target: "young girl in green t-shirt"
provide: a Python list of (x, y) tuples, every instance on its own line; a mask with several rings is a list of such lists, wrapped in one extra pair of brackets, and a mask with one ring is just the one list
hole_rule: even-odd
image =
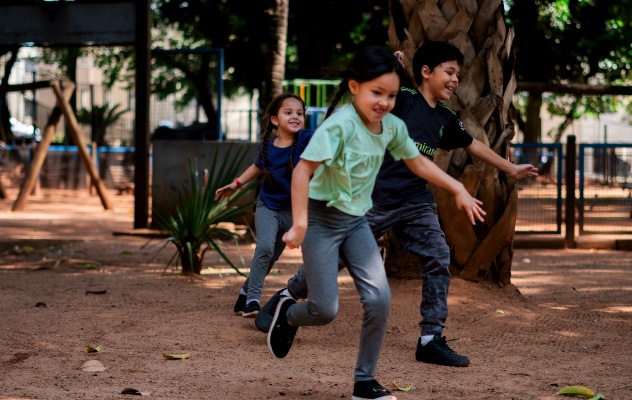
[[(401, 159), (418, 175), (452, 192), (459, 208), (466, 212), (471, 221), (483, 220), (482, 203), (470, 195), (460, 183), (445, 173), (431, 161), (420, 155), (402, 120), (388, 113), (393, 109), (404, 71), (396, 57), (385, 49), (378, 47), (367, 47), (356, 53), (343, 74), (339, 90), (328, 111), (327, 118), (314, 134), (293, 173), (291, 190), (293, 223), (292, 228), (282, 237), (290, 249), (302, 246), (304, 269), (309, 290), (307, 302), (298, 303), (291, 297), (285, 297), (279, 302), (268, 336), (268, 347), (277, 358), (284, 358), (290, 350), (298, 326), (325, 325), (337, 316), (339, 295), (337, 282), (339, 257), (344, 261), (359, 293), (364, 311), (358, 356), (354, 376), (355, 383), (352, 399), (396, 399), (375, 380), (376, 368), (386, 330), (390, 307), (390, 290), (379, 250), (364, 215), (371, 207), (371, 193), (386, 150), (396, 159)], [(332, 115), (333, 110), (348, 90), (353, 96), (353, 103)]]

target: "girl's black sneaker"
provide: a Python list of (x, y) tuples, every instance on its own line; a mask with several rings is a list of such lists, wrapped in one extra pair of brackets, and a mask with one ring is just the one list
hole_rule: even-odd
[(239, 294), (238, 298), (234, 306), (234, 313), (237, 315), (242, 315), (246, 306), (247, 295), (243, 294)]
[(284, 297), (279, 302), (269, 331), (267, 340), (269, 349), (276, 358), (284, 358), (288, 353), (292, 345), (294, 337), (298, 328), (290, 325), (287, 319), (287, 309), (297, 302), (291, 297)]
[(375, 380), (368, 381), (363, 381), (355, 382), (353, 391), (352, 400), (396, 400), (396, 397), (392, 395), (390, 391), (386, 389), (382, 386)]

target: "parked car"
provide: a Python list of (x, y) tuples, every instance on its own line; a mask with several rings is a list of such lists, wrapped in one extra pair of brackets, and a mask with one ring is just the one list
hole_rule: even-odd
[(15, 143), (23, 144), (27, 144), (41, 141), (41, 131), (33, 125), (26, 124), (19, 121), (15, 118), (11, 117), (10, 119), (11, 131), (13, 135)]

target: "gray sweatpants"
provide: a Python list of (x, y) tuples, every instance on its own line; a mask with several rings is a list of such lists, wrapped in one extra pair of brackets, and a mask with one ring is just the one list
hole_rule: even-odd
[(377, 364), (386, 331), (390, 308), (390, 290), (379, 250), (365, 218), (350, 215), (331, 207), (327, 207), (325, 202), (309, 200), (308, 213), (308, 229), (302, 245), (302, 250), (306, 283), (309, 288), (308, 301), (295, 304), (288, 309), (287, 315), (290, 323), (297, 326), (308, 326), (323, 325), (332, 321), (338, 313), (339, 295), (337, 280), (338, 276), (339, 255), (343, 259), (354, 282), (364, 310), (358, 355), (354, 375), (354, 381), (364, 381), (373, 379), (376, 373)]
[(255, 216), (256, 238), (256, 247), (250, 269), (250, 273), (242, 288), (247, 294), (247, 302), (254, 300), (260, 300), (265, 278), (281, 255), (286, 246), (282, 239), (283, 234), (291, 228), (292, 224), (292, 219), (291, 210), (271, 210), (260, 200), (257, 201)]
[[(419, 323), (422, 335), (442, 334), (448, 314), (448, 306), (447, 302), (450, 279), (449, 265), (450, 261), (450, 252), (435, 212), (436, 205), (432, 203), (422, 203), (420, 204), (407, 204), (394, 209), (380, 207), (376, 205), (365, 215), (373, 235), (377, 239), (392, 229), (404, 248), (411, 253), (419, 257), (423, 280), (422, 285), (422, 298), (420, 306), (421, 319)], [(294, 297), (303, 298), (307, 297), (307, 285), (302, 268), (288, 281), (288, 288)], [(344, 268), (344, 264), (339, 267)]]

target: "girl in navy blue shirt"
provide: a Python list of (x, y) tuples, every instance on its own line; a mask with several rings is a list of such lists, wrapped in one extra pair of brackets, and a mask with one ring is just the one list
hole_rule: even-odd
[(292, 225), (291, 200), (290, 196), (291, 178), (294, 166), (299, 162), (301, 154), (314, 131), (304, 129), (305, 115), (305, 103), (300, 97), (293, 94), (280, 94), (272, 100), (264, 116), (265, 125), (255, 162), (230, 184), (217, 190), (215, 199), (220, 202), (225, 198), (229, 198), (236, 191), (262, 174), (264, 175), (257, 201), (255, 215), (256, 247), (248, 278), (243, 285), (234, 307), (234, 314), (254, 318), (260, 310), (259, 303), (265, 278), (286, 247), (281, 237)]

